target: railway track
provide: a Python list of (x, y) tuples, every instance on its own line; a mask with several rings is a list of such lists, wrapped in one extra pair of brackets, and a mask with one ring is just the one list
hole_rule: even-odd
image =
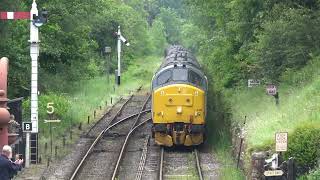
[[(130, 95), (129, 99), (125, 100), (121, 97), (118, 101), (118, 102), (113, 104), (108, 112), (96, 123), (91, 127), (90, 128), (85, 135), (87, 137), (97, 137), (98, 135), (97, 133), (102, 131), (105, 127), (107, 124), (107, 126), (120, 114), (122, 110), (125, 106), (130, 100), (133, 97), (131, 96)], [(122, 104), (118, 110), (116, 107), (117, 103), (118, 104)], [(120, 103), (123, 101), (124, 101), (124, 103)], [(111, 118), (112, 120), (110, 121), (109, 119)], [(114, 117), (109, 117), (112, 116)], [(114, 115), (112, 114), (116, 114)]]
[[(131, 128), (125, 139), (121, 148), (121, 150), (118, 156), (117, 162), (115, 167), (113, 171), (113, 174), (111, 179), (114, 180), (117, 178), (120, 165), (121, 162), (123, 158), (125, 151), (126, 148), (128, 144), (130, 138), (134, 131), (142, 125), (151, 120), (151, 118), (142, 119), (142, 114), (140, 113), (136, 118), (134, 123), (133, 123)], [(145, 102), (140, 111), (141, 112), (143, 112), (151, 96), (152, 95), (148, 95)]]
[[(197, 178), (193, 176), (197, 176), (199, 180), (204, 180), (201, 167), (199, 152), (198, 149), (194, 148), (190, 151), (189, 150), (181, 152), (176, 152), (168, 150), (167, 150), (163, 147), (161, 147), (160, 154), (160, 159), (159, 176), (159, 180), (174, 178), (189, 179), (189, 177), (195, 178)], [(182, 167), (186, 168), (186, 165), (192, 166), (194, 167), (189, 167), (186, 169), (180, 169), (178, 168)], [(187, 174), (190, 172), (195, 172), (192, 174)], [(177, 171), (173, 171), (174, 168)], [(189, 163), (191, 162), (192, 164)]]
[[(146, 100), (144, 96), (130, 96), (119, 109), (111, 120), (107, 122), (100, 122), (89, 130), (87, 134), (88, 137), (95, 137), (93, 142), (75, 169), (71, 176), (70, 180), (77, 179), (114, 179), (117, 174), (121, 160), (125, 151), (126, 146), (129, 140), (132, 133), (141, 126), (150, 120), (146, 115), (150, 110), (145, 107), (150, 98), (150, 94)], [(117, 160), (113, 159), (119, 151), (120, 153)], [(119, 145), (119, 141), (123, 142), (121, 148)], [(110, 172), (113, 166), (115, 167), (113, 171), (114, 172)], [(141, 102), (144, 104), (141, 106)], [(114, 162), (118, 162), (115, 165)], [(112, 173), (112, 177), (108, 177), (111, 175)], [(123, 137), (127, 137), (124, 139)]]

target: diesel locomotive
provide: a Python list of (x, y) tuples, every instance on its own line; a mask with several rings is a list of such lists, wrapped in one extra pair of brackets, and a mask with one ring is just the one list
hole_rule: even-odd
[(186, 49), (179, 45), (173, 45), (166, 49), (164, 60), (160, 67), (152, 78), (152, 84), (151, 88), (152, 92), (152, 119), (153, 123), (152, 132), (156, 144), (169, 147), (178, 145), (187, 146), (199, 145), (203, 143), (205, 134), (206, 114), (206, 96), (208, 85), (207, 78), (201, 69), (200, 65), (196, 58)]

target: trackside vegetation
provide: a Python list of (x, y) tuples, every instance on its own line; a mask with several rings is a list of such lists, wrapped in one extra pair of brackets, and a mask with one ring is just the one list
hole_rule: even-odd
[[(318, 1), (291, 0), (277, 1), (242, 0), (212, 1), (191, 0), (187, 2), (187, 6), (192, 15), (190, 18), (193, 25), (197, 26), (200, 37), (193, 40), (199, 42), (197, 52), (206, 68), (208, 75), (212, 76), (213, 83), (209, 86), (219, 94), (220, 106), (225, 106), (222, 111), (225, 115), (222, 122), (231, 129), (235, 125), (243, 125), (245, 115), (247, 119), (245, 140), (246, 146), (246, 166), (249, 166), (248, 160), (251, 152), (263, 150), (274, 152), (274, 133), (280, 131), (289, 131), (289, 149), (284, 157), (295, 157), (297, 162), (299, 175), (311, 173), (310, 177), (306, 174), (304, 178), (315, 179), (319, 170), (311, 170), (317, 169), (319, 160), (319, 131), (320, 118), (318, 113), (319, 109), (319, 55), (320, 49), (318, 45), (320, 35), (318, 31), (320, 19), (318, 15), (320, 13)], [(274, 97), (266, 95), (265, 86), (268, 82), (278, 86), (280, 98), (280, 105), (276, 107)], [(262, 83), (261, 87), (247, 88), (247, 79), (259, 79)], [(227, 129), (220, 134), (229, 134)], [(211, 98), (214, 102), (217, 99)], [(222, 135), (217, 137), (221, 139)]]
[(320, 115), (318, 111), (320, 107), (320, 101), (318, 93), (320, 85), (318, 68), (319, 66), (319, 61), (313, 61), (298, 72), (287, 72), (282, 78), (284, 82), (279, 86), (280, 104), (276, 107), (274, 97), (266, 95), (264, 88), (246, 88), (230, 91), (226, 93), (231, 97), (229, 103), (233, 104), (232, 112), (235, 121), (245, 119), (242, 117), (247, 116), (246, 134), (246, 138), (248, 146), (248, 153), (259, 150), (274, 150), (275, 146), (274, 137), (275, 132), (289, 131), (289, 137), (288, 152), (285, 153), (285, 158), (294, 157), (298, 166), (298, 173), (303, 174), (316, 167), (320, 157), (319, 151), (320, 143), (319, 139), (320, 137)]
[[(232, 128), (243, 124), (244, 117), (247, 116), (245, 140), (245, 170), (249, 165), (250, 152), (259, 151), (274, 151), (274, 133), (280, 131), (289, 131), (289, 148), (284, 157), (294, 157), (297, 163), (300, 179), (318, 179), (320, 172), (319, 167), (320, 127), (320, 70), (320, 0), (223, 0), (212, 0), (208, 1), (198, 0), (78, 0), (73, 1), (63, 0), (37, 0), (38, 7), (47, 9), (49, 13), (49, 22), (41, 27), (41, 44), (39, 72), (40, 100), (40, 120), (46, 119), (46, 103), (53, 101), (56, 107), (56, 118), (63, 120), (59, 128), (54, 129), (59, 133), (68, 132), (70, 128), (75, 128), (81, 122), (85, 124), (87, 117), (100, 106), (110, 105), (110, 98), (116, 99), (121, 95), (128, 94), (142, 83), (147, 90), (154, 70), (160, 65), (165, 47), (169, 44), (180, 44), (191, 50), (200, 61), (209, 80), (208, 105), (208, 141), (221, 164), (221, 179), (245, 179), (242, 172), (236, 168), (232, 153)], [(9, 98), (30, 96), (30, 58), (28, 52), (29, 40), (28, 21), (0, 21), (0, 55), (10, 58), (9, 87)], [(121, 88), (114, 89), (114, 71), (116, 67), (116, 38), (114, 34), (120, 24), (122, 32), (132, 45), (124, 48), (122, 65), (124, 74)], [(0, 11), (30, 11), (30, 2), (19, 0), (0, 0)], [(277, 85), (279, 91), (280, 103), (276, 106), (274, 97), (266, 95), (265, 85), (270, 83)], [(102, 53), (106, 45), (112, 48), (112, 60), (108, 62), (110, 68), (107, 68), (106, 56)], [(253, 88), (247, 88), (247, 79), (261, 79), (261, 85)], [(48, 131), (46, 123), (39, 126), (44, 129), (42, 141), (48, 143)], [(27, 99), (24, 103), (24, 119), (29, 120), (29, 103)], [(110, 80), (106, 79), (106, 74), (110, 74)]]
[[(97, 77), (93, 79), (80, 81), (75, 91), (65, 94), (58, 95), (51, 93), (39, 96), (39, 116), (41, 144), (50, 143), (49, 125), (43, 122), (44, 120), (49, 118), (47, 114), (47, 102), (54, 102), (55, 112), (55, 117), (52, 118), (63, 120), (58, 124), (53, 124), (54, 131), (53, 138), (56, 139), (54, 145), (59, 147), (60, 157), (64, 155), (62, 146), (62, 137), (66, 137), (67, 143), (71, 143), (80, 132), (78, 130), (81, 122), (83, 128), (87, 127), (87, 119), (90, 115), (91, 123), (97, 120), (104, 111), (100, 109), (100, 105), (105, 110), (107, 106), (111, 106), (111, 97), (113, 100), (113, 104), (121, 97), (128, 96), (142, 85), (145, 90), (149, 89), (152, 76), (160, 64), (160, 58), (156, 57), (145, 57), (137, 60), (130, 65), (128, 71), (123, 74), (122, 82), (125, 86), (115, 87), (114, 84), (114, 77), (110, 77), (109, 82), (106, 76), (102, 77)], [(29, 99), (23, 102), (24, 109), (30, 109), (30, 101)], [(29, 111), (24, 111), (24, 119), (26, 119), (30, 116)], [(49, 156), (48, 152), (43, 151), (41, 155), (45, 158)], [(73, 131), (73, 139), (70, 140), (70, 131)], [(149, 67), (147, 69), (143, 68), (142, 64)], [(96, 118), (94, 118), (94, 111), (96, 111)], [(40, 149), (44, 150), (44, 146)]]

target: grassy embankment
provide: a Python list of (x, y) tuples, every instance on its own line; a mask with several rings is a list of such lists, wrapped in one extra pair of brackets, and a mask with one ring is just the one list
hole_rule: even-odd
[(274, 143), (274, 137), (276, 132), (289, 132), (289, 150), (284, 157), (294, 156), (300, 166), (312, 166), (316, 165), (314, 161), (318, 160), (314, 158), (320, 158), (319, 153), (319, 147), (314, 147), (320, 145), (319, 137), (320, 117), (320, 81), (319, 77), (320, 73), (319, 68), (320, 63), (317, 58), (303, 69), (297, 72), (286, 72), (282, 78), (282, 82), (279, 87), (279, 92), (280, 102), (279, 106), (275, 106), (275, 99), (271, 96), (266, 95), (264, 87), (248, 88), (237, 90), (231, 90), (225, 93), (226, 96), (232, 108), (233, 121), (242, 124), (245, 116), (247, 116), (247, 123), (245, 127), (246, 132), (247, 160), (250, 152), (260, 150), (275, 150)]
[(224, 99), (221, 93), (209, 90), (208, 99), (208, 104), (207, 111), (208, 109), (207, 122), (208, 136), (207, 142), (213, 149), (215, 156), (219, 163), (220, 169), (218, 173), (220, 180), (244, 180), (245, 178), (242, 172), (236, 167), (236, 163), (235, 159), (232, 154), (232, 148), (230, 129), (230, 121), (228, 113), (229, 111)]
[[(59, 158), (63, 157), (70, 149), (62, 147), (63, 136), (65, 136), (68, 144), (72, 144), (81, 132), (78, 127), (82, 122), (82, 128), (88, 127), (87, 120), (89, 115), (91, 124), (99, 119), (110, 104), (111, 96), (113, 99), (113, 103), (121, 96), (126, 96), (137, 89), (139, 86), (143, 85), (143, 89), (147, 91), (149, 90), (151, 78), (155, 70), (159, 67), (161, 60), (159, 57), (146, 57), (135, 60), (129, 67), (127, 71), (122, 74), (122, 83), (120, 87), (116, 87), (114, 92), (114, 76), (110, 75), (110, 80), (109, 84), (106, 77), (98, 77), (88, 80), (80, 81), (82, 82), (73, 83), (74, 89), (70, 92), (61, 94), (49, 93), (39, 97), (39, 121), (40, 127), (39, 131), (40, 141), (40, 154), (45, 161), (49, 156), (50, 152), (49, 148), (50, 144), (49, 125), (44, 123), (44, 119), (47, 119), (46, 108), (48, 102), (54, 102), (56, 117), (62, 120), (60, 124), (53, 124), (53, 146), (58, 146), (58, 150)], [(27, 100), (24, 104), (25, 109), (24, 114), (25, 118), (29, 117), (29, 105)], [(95, 120), (93, 117), (93, 113), (95, 110), (97, 114)], [(45, 151), (45, 143), (48, 143), (48, 149)], [(72, 132), (72, 140), (70, 137), (70, 132)]]
[[(230, 108), (221, 90), (216, 89), (215, 84), (216, 77), (211, 76), (209, 67), (203, 67), (205, 73), (208, 79), (207, 107), (207, 119), (206, 117), (207, 125), (206, 123), (207, 131), (207, 138), (206, 143), (213, 149), (213, 153), (219, 164), (219, 170), (218, 175), (220, 180), (243, 180), (246, 178), (241, 171), (237, 167), (235, 159), (232, 153), (232, 146), (230, 130), (231, 126), (230, 112)], [(197, 59), (201, 62), (206, 58), (200, 57)]]

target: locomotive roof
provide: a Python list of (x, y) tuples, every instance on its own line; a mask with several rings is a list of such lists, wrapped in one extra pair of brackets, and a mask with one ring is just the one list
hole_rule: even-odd
[(160, 69), (165, 67), (169, 65), (176, 64), (185, 64), (196, 67), (196, 68), (200, 69), (200, 65), (195, 57), (187, 50), (181, 46), (177, 45), (173, 45), (166, 49), (165, 54), (166, 56), (161, 66), (160, 65)]
[[(207, 79), (204, 73), (198, 68), (194, 66), (184, 65), (185, 64), (175, 65), (171, 64), (163, 68), (160, 68), (154, 75), (152, 79), (152, 89), (155, 89), (163, 86), (168, 85), (168, 83), (165, 84), (158, 85), (157, 82), (157, 80), (160, 75), (168, 72), (168, 70), (172, 72), (176, 70), (180, 70), (187, 69), (189, 73), (190, 69), (191, 70), (204, 80), (206, 83), (201, 86), (199, 86), (205, 90), (207, 89)], [(192, 81), (191, 83), (189, 77), (188, 80), (184, 80), (174, 81), (175, 80), (170, 81), (169, 84), (174, 84), (180, 83), (185, 84), (192, 84)], [(194, 83), (193, 85), (195, 85)]]
[[(161, 65), (153, 77), (153, 83), (152, 88), (157, 88), (161, 86), (163, 86), (163, 84), (158, 84), (157, 80), (162, 74), (164, 75), (170, 73), (168, 72), (175, 73), (187, 73), (188, 79), (189, 80), (180, 80), (178, 79), (174, 80), (174, 79), (169, 82), (172, 83), (189, 83), (195, 86), (199, 86), (205, 89), (207, 88), (207, 86), (205, 82), (207, 82), (206, 77), (202, 71), (199, 63), (196, 58), (192, 55), (193, 54), (181, 46), (177, 45), (175, 45), (170, 47), (165, 50), (165, 57), (162, 64)], [(190, 79), (188, 78), (192, 77), (196, 77), (196, 75), (195, 74), (203, 79), (203, 81), (204, 82), (200, 81), (205, 84), (200, 85), (195, 82), (193, 82), (192, 78)], [(183, 69), (187, 69), (189, 71), (183, 71)], [(193, 75), (191, 73), (196, 73)], [(171, 76), (173, 77), (172, 73)]]

